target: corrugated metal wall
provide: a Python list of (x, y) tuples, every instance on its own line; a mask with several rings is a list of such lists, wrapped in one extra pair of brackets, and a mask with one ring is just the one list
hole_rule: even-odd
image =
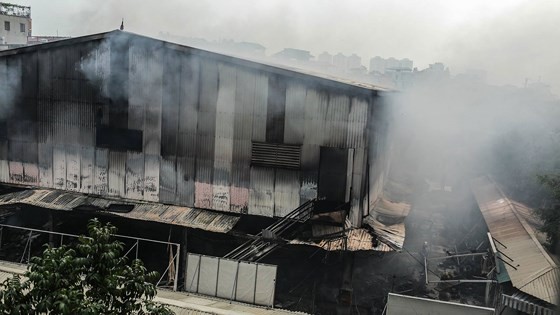
[[(373, 116), (372, 98), (363, 94), (357, 95), (341, 87), (333, 90), (314, 82), (312, 77), (304, 80), (238, 64), (230, 59), (175, 49), (158, 41), (141, 38), (116, 36), (118, 37), (29, 52), (0, 58), (0, 89), (7, 87), (1, 81), (21, 83), (13, 108), (19, 108), (8, 119), (7, 137), (0, 139), (0, 181), (32, 185), (219, 210), (267, 216), (283, 216), (302, 203), (317, 196), (319, 177), (320, 147), (352, 149), (348, 181), (353, 223), (358, 225), (363, 214), (361, 202), (365, 194), (367, 155), (370, 142), (377, 147), (376, 156), (369, 159), (370, 173), (378, 174), (384, 167), (377, 162), (384, 137), (383, 133), (369, 142), (367, 133), (368, 119)], [(251, 141), (301, 145), (301, 168), (293, 170), (251, 166)], [(108, 125), (143, 131), (143, 151), (124, 151), (113, 148), (96, 147), (96, 125)], [(369, 181), (370, 189), (378, 183)], [(382, 128), (374, 128), (375, 132), (383, 132)]]

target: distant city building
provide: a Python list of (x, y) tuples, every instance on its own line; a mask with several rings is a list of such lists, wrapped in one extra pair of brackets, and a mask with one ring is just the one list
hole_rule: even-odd
[(407, 58), (401, 59), (400, 60), (392, 57), (385, 59), (381, 57), (377, 56), (370, 59), (370, 65), (369, 72), (371, 73), (375, 72), (383, 74), (387, 71), (413, 71), (413, 61)]
[(291, 48), (284, 48), (283, 50), (273, 55), (273, 57), (282, 59), (286, 60), (297, 61), (304, 61), (306, 62), (313, 58), (309, 51)]
[(362, 67), (361, 58), (355, 54), (353, 54), (347, 58), (347, 69), (359, 69)]
[(17, 5), (6, 3), (0, 3), (0, 49), (4, 49), (26, 45), (27, 43), (27, 37), (31, 35), (31, 7)]
[(346, 70), (347, 68), (347, 61), (348, 57), (341, 53), (339, 53), (334, 56), (333, 57), (333, 65), (340, 70)]
[(327, 52), (322, 52), (318, 57), (318, 62), (329, 65), (333, 63), (333, 55), (332, 55)]

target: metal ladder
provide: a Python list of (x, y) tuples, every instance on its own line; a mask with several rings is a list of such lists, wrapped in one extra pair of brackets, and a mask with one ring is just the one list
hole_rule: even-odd
[(256, 239), (248, 241), (238, 247), (224, 256), (224, 258), (236, 260), (241, 260), (255, 262), (260, 260), (277, 248), (283, 243), (286, 242), (280, 237), (296, 223), (303, 223), (310, 219), (318, 199), (313, 199), (304, 203), (292, 211), (287, 215), (277, 221), (256, 235)]

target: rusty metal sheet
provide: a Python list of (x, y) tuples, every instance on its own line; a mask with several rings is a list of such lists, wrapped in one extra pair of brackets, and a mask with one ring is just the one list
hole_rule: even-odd
[(275, 174), (274, 193), (274, 217), (282, 217), (290, 213), (300, 205), (300, 172), (295, 170), (291, 170), (277, 169)]
[(251, 171), (249, 197), (249, 204), (248, 213), (254, 215), (259, 215), (273, 217), (274, 213), (274, 169), (259, 167), (251, 167)]
[[(182, 226), (220, 233), (226, 233), (230, 231), (239, 220), (238, 216), (231, 215), (185, 207), (163, 205), (158, 203), (151, 203), (135, 202), (131, 200), (123, 199), (113, 199), (60, 190), (40, 189), (31, 189), (22, 191), (0, 195), (0, 206), (24, 204), (55, 210), (72, 211), (76, 208), (82, 206), (94, 206), (99, 208), (101, 214), (109, 214), (132, 219), (164, 223)], [(128, 213), (106, 211), (110, 205), (115, 203), (132, 205), (135, 207)]]
[(374, 242), (373, 236), (365, 229), (352, 229), (346, 231), (342, 237), (331, 239), (327, 239), (316, 242), (311, 241), (293, 240), (289, 242), (289, 244), (296, 245), (304, 245), (318, 247), (328, 251), (368, 251), (389, 252), (394, 250), (385, 244), (380, 242)]
[(506, 264), (505, 269), (514, 287), (524, 292), (547, 302), (558, 305), (558, 297), (560, 290), (557, 278), (559, 273), (557, 265), (536, 238), (535, 232), (523, 217), (517, 211), (515, 206), (500, 189), (494, 181), (487, 176), (483, 176), (471, 181), (471, 188), (485, 221), (492, 236), (506, 247), (500, 246), (500, 251), (512, 259), (516, 269)]

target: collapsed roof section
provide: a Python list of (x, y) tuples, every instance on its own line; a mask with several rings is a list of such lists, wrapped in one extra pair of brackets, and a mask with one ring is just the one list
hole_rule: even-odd
[(559, 268), (538, 240), (535, 231), (523, 216), (527, 213), (526, 207), (518, 208), (519, 204), (508, 199), (493, 180), (486, 176), (472, 180), (471, 187), (485, 221), (492, 236), (503, 245), (498, 249), (513, 260), (511, 265), (505, 264), (505, 274), (498, 274), (498, 281), (503, 282), (511, 281), (514, 288), (548, 303), (559, 305), (558, 297), (560, 292), (560, 272)]

